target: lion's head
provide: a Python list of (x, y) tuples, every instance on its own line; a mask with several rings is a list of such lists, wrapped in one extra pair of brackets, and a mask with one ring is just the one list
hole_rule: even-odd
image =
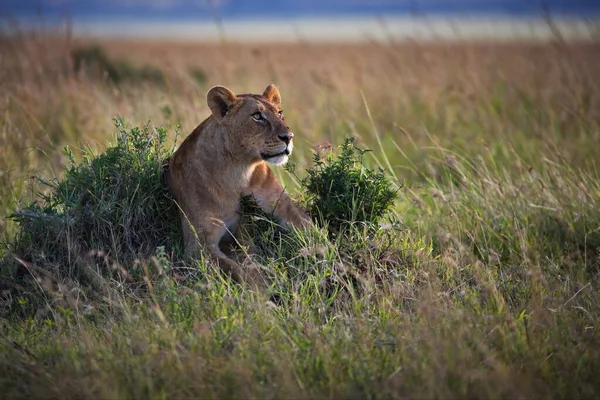
[(207, 94), (207, 101), (213, 115), (219, 124), (226, 128), (228, 136), (227, 140), (231, 146), (235, 146), (237, 154), (242, 156), (249, 162), (264, 160), (275, 165), (281, 165), (286, 163), (293, 148), (292, 139), (294, 135), (286, 124), (281, 107), (281, 97), (277, 88), (273, 85), (269, 85), (262, 95), (248, 94), (236, 95), (226, 87), (218, 86), (211, 88)]

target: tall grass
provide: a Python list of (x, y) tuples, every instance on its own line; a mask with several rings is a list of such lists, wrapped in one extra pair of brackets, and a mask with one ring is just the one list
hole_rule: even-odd
[[(365, 166), (382, 169), (400, 190), (390, 218), (375, 229), (351, 222), (343, 235), (328, 235), (324, 229), (283, 232), (267, 220), (254, 216), (260, 228), (250, 232), (254, 244), (241, 248), (262, 265), (271, 287), (263, 294), (232, 283), (201, 260), (192, 265), (173, 264), (163, 251), (124, 264), (96, 251), (89, 265), (94, 284), (43, 268), (32, 259), (12, 258), (23, 272), (16, 278), (3, 269), (0, 355), (0, 387), (7, 397), (62, 397), (352, 398), (531, 397), (589, 398), (598, 396), (600, 300), (597, 290), (600, 266), (600, 181), (597, 168), (600, 151), (600, 54), (596, 43), (500, 44), (496, 43), (328, 45), (204, 45), (169, 43), (102, 43), (111, 59), (134, 55), (135, 62), (154, 64), (164, 72), (164, 85), (111, 84), (97, 77), (74, 73), (69, 56), (77, 44), (58, 38), (23, 37), (2, 40), (0, 138), (0, 214), (6, 216), (28, 204), (42, 188), (30, 176), (60, 177), (68, 158), (59, 150), (68, 143), (78, 164), (87, 142), (99, 154), (114, 133), (111, 116), (125, 115), (132, 125), (142, 126), (150, 119), (157, 125), (189, 132), (208, 115), (203, 94), (211, 84), (223, 84), (240, 92), (255, 92), (272, 81), (279, 85), (288, 122), (296, 134), (295, 175), (275, 170), (295, 198), (308, 201), (303, 183), (315, 151), (339, 147), (347, 136), (356, 136), (358, 145), (374, 150), (363, 157)], [(2, 218), (0, 225), (9, 243), (18, 232), (11, 219)], [(124, 279), (133, 268), (143, 271), (137, 285)], [(99, 260), (115, 269), (108, 276), (95, 267)], [(190, 74), (196, 68), (205, 72), (205, 82)]]

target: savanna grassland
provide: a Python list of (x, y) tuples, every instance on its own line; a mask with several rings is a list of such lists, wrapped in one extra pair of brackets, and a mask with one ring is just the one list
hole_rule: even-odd
[[(105, 40), (100, 51), (67, 36), (7, 36), (0, 41), (0, 218), (1, 246), (0, 392), (6, 398), (473, 398), (596, 398), (600, 393), (600, 176), (600, 45), (596, 43), (532, 43), (210, 44)], [(350, 219), (343, 230), (330, 231), (326, 225), (313, 230), (281, 233), (267, 223), (254, 233), (256, 258), (271, 281), (270, 293), (256, 293), (221, 276), (204, 260), (185, 265), (176, 259), (177, 246), (139, 251), (138, 257), (126, 257), (128, 239), (108, 230), (106, 248), (86, 248), (85, 230), (70, 238), (76, 228), (69, 228), (64, 243), (75, 244), (63, 258), (53, 256), (60, 233), (35, 225), (9, 217), (35, 200), (44, 205), (42, 194), (62, 187), (61, 214), (78, 187), (86, 188), (72, 215), (91, 198), (101, 198), (90, 214), (95, 219), (109, 194), (95, 193), (86, 175), (67, 166), (89, 162), (135, 126), (146, 127), (132, 136), (153, 141), (164, 127), (164, 150), (153, 150), (146, 164), (127, 158), (132, 165), (159, 165), (160, 158), (209, 114), (204, 95), (211, 85), (222, 84), (239, 93), (260, 93), (270, 82), (279, 85), (287, 122), (295, 133), (294, 172), (276, 170), (294, 198), (308, 205), (305, 179), (315, 153), (337, 152), (348, 136), (356, 137), (357, 146), (373, 150), (364, 154), (364, 167), (383, 172), (398, 193), (392, 211), (375, 225)], [(160, 202), (142, 208), (143, 197), (127, 205), (139, 215), (162, 208)], [(152, 188), (158, 176), (141, 169), (127, 178), (144, 175)], [(115, 128), (116, 115), (127, 121)]]

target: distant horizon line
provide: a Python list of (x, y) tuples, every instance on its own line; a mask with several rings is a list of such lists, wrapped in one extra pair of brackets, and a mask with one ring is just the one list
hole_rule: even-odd
[(273, 17), (264, 18), (248, 17), (213, 19), (202, 18), (179, 20), (171, 18), (87, 17), (65, 18), (59, 21), (47, 21), (41, 18), (15, 20), (17, 27), (27, 30), (68, 27), (74, 36), (86, 38), (135, 38), (216, 41), (228, 40), (237, 41), (364, 41), (415, 40), (506, 39), (547, 39), (560, 35), (563, 39), (582, 40), (600, 39), (600, 16), (586, 17), (567, 15), (552, 16), (548, 18), (522, 15), (512, 16), (492, 14), (484, 15), (463, 15), (459, 16), (423, 15), (414, 16), (401, 14), (390, 16), (379, 15), (330, 17), (326, 16), (277, 18)]

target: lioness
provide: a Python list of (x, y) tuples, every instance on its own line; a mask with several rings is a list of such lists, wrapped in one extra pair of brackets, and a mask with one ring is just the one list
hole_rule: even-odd
[(207, 102), (212, 114), (189, 135), (173, 155), (165, 172), (165, 182), (181, 208), (184, 237), (184, 248), (186, 256), (192, 256), (198, 253), (200, 243), (225, 272), (229, 274), (238, 282), (250, 282), (256, 284), (258, 276), (256, 270), (245, 268), (224, 254), (219, 245), (224, 236), (235, 232), (240, 213), (241, 197), (251, 195), (265, 212), (274, 215), (283, 225), (306, 226), (311, 224), (310, 218), (293, 203), (266, 163), (281, 165), (286, 163), (293, 147), (292, 140), (294, 135), (286, 124), (280, 107), (281, 96), (275, 85), (269, 85), (262, 95), (250, 94), (236, 95), (226, 87), (216, 85), (207, 92)]

